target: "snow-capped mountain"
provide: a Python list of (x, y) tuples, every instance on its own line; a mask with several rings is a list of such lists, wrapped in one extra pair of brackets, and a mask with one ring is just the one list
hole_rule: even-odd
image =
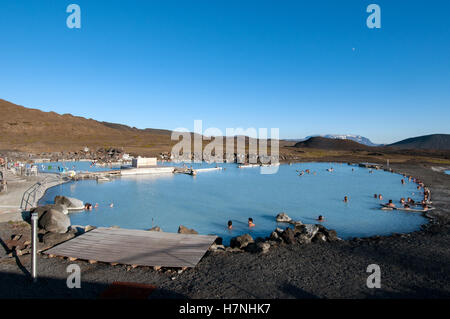
[(295, 140), (298, 141), (302, 141), (307, 140), (312, 137), (315, 137), (320, 136), (326, 138), (335, 139), (352, 140), (361, 144), (363, 144), (369, 146), (375, 146), (379, 145), (372, 142), (367, 138), (360, 135), (348, 134), (326, 134), (324, 135), (314, 135), (308, 136), (303, 139)]

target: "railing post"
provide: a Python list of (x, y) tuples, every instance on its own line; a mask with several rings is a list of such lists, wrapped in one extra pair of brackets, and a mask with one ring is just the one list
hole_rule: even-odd
[(37, 233), (38, 213), (34, 211), (31, 215), (32, 241), (32, 261), (31, 265), (32, 269), (31, 273), (33, 281), (34, 282), (38, 281), (37, 280), (37, 270), (36, 272), (37, 266)]

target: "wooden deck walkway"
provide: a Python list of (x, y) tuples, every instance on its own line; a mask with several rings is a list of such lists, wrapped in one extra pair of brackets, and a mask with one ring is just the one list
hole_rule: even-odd
[(84, 260), (114, 263), (139, 266), (176, 267), (195, 267), (207, 250), (217, 237), (216, 236), (194, 235), (125, 229), (103, 228), (98, 228), (54, 247), (44, 252), (45, 254), (50, 255), (69, 257)]

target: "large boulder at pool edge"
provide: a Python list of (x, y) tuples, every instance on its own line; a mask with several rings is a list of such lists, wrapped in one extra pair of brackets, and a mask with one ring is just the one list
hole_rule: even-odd
[(51, 209), (54, 209), (59, 211), (63, 213), (64, 214), (68, 214), (68, 210), (66, 206), (64, 205), (54, 204), (50, 204), (48, 205), (40, 206), (32, 209), (31, 212), (32, 213), (37, 213), (38, 215), (38, 219), (40, 219), (45, 213)]
[(71, 225), (70, 219), (67, 215), (56, 209), (51, 208), (45, 212), (39, 220), (39, 227), (49, 232), (58, 233), (66, 233)]
[(66, 206), (68, 210), (80, 210), (84, 209), (84, 204), (81, 200), (74, 198), (62, 196), (56, 196), (53, 203)]

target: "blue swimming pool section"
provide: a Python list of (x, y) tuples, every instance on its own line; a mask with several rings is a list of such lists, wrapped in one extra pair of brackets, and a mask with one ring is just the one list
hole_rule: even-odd
[[(325, 217), (324, 226), (336, 230), (341, 238), (362, 237), (414, 231), (428, 221), (420, 213), (380, 210), (379, 204), (391, 199), (397, 204), (402, 197), (417, 200), (423, 199), (423, 192), (416, 189), (417, 185), (407, 179), (404, 186), (401, 182), (403, 176), (381, 170), (373, 170), (345, 164), (329, 163), (300, 163), (291, 165), (282, 164), (276, 174), (260, 174), (260, 168), (238, 168), (236, 164), (220, 164), (225, 170), (199, 173), (195, 177), (182, 174), (148, 175), (121, 177), (102, 183), (92, 180), (87, 180), (63, 184), (48, 190), (41, 203), (52, 203), (55, 195), (64, 195), (74, 197), (93, 204), (98, 203), (100, 208), (87, 212), (70, 213), (72, 224), (102, 226), (116, 226), (133, 229), (148, 229), (156, 225), (168, 232), (176, 232), (180, 224), (195, 229), (201, 234), (213, 234), (223, 237), (226, 244), (232, 236), (249, 233), (254, 237), (266, 237), (277, 227), (286, 228), (287, 224), (277, 224), (274, 217), (280, 212), (284, 212), (294, 219), (307, 223), (317, 223), (316, 219), (320, 214)], [(253, 218), (256, 227), (249, 229), (247, 223), (249, 217)], [(214, 167), (216, 164), (194, 164), (195, 167)], [(233, 230), (229, 231), (226, 226), (228, 220), (233, 220)], [(312, 172), (299, 177), (299, 172), (308, 169)], [(374, 194), (383, 194), (383, 201), (374, 198)], [(343, 202), (344, 196), (348, 196), (349, 203)], [(335, 168), (333, 172), (326, 171), (331, 167)]]
[(67, 172), (72, 170), (78, 172), (87, 172), (106, 171), (115, 169), (119, 169), (120, 167), (116, 165), (115, 166), (107, 165), (109, 166), (104, 166), (97, 164), (92, 163), (94, 162), (88, 161), (67, 161), (63, 162), (55, 162), (37, 163), (38, 168), (39, 172), (46, 173), (58, 173)]
[(450, 170), (448, 170), (444, 172), (447, 174), (450, 175)]

